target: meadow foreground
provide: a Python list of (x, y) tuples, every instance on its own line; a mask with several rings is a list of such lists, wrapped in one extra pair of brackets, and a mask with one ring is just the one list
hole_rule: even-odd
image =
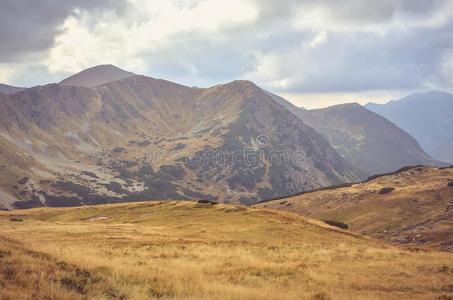
[(44, 208), (0, 213), (0, 299), (262, 299), (450, 299), (453, 295), (453, 254), (448, 252), (405, 250), (290, 213), (231, 205), (215, 205), (173, 201), (169, 202), (150, 202), (55, 209)]

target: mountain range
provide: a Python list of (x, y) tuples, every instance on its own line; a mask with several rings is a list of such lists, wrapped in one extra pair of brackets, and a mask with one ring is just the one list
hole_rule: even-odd
[(112, 65), (101, 65), (82, 71), (58, 83), (34, 87), (0, 95), (0, 204), (4, 209), (43, 206), (65, 206), (156, 199), (187, 199), (200, 198), (225, 202), (252, 204), (260, 200), (285, 196), (322, 187), (358, 181), (372, 174), (393, 171), (407, 164), (437, 164), (419, 146), (411, 136), (389, 121), (356, 104), (350, 104), (318, 110), (308, 110), (296, 107), (283, 98), (268, 92), (248, 81), (236, 81), (207, 88), (190, 87), (125, 71)]
[[(0, 143), (2, 175), (0, 179), (3, 207), (65, 206), (151, 199), (172, 199), (205, 198), (228, 202), (254, 203), (260, 199), (289, 195), (300, 191), (357, 180), (361, 174), (336, 152), (324, 137), (274, 101), (265, 91), (248, 81), (237, 81), (204, 89), (188, 87), (163, 80), (128, 73), (108, 65), (88, 69), (59, 83), (35, 87), (9, 95), (2, 95), (0, 101)], [(94, 88), (90, 87), (94, 82), (101, 83)]]
[(309, 110), (294, 105), (280, 96), (270, 94), (276, 102), (288, 109), (305, 123), (321, 133), (330, 143), (338, 153), (353, 165), (357, 169), (362, 171), (363, 179), (370, 175), (395, 171), (402, 167), (412, 165), (437, 165), (441, 164), (430, 157), (413, 137), (385, 118), (356, 103), (349, 103), (331, 106), (326, 108)]
[(338, 153), (339, 153), (356, 167), (370, 175), (394, 171), (404, 166), (417, 165), (436, 165), (437, 163), (428, 154), (427, 155), (414, 138), (394, 124), (386, 119), (356, 103), (337, 105), (321, 109), (309, 110), (299, 110), (298, 114), (305, 123), (312, 127), (325, 136)]
[(437, 91), (431, 91), (427, 92), (412, 94), (402, 99), (391, 101), (385, 104), (368, 103), (365, 107), (370, 110), (376, 112), (394, 123), (418, 140), (423, 149), (434, 158), (438, 160), (453, 163), (453, 95), (449, 93)]

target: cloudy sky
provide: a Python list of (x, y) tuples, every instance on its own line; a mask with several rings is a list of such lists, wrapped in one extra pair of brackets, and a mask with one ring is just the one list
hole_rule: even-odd
[(110, 63), (133, 72), (158, 78), (162, 78), (192, 86), (204, 87), (237, 79), (249, 79), (299, 105), (311, 108), (346, 102), (383, 102), (416, 91), (435, 89), (453, 91), (453, 0), (347, 0), (341, 1), (317, 0), (60, 0), (0, 0), (0, 82), (18, 86), (28, 86), (56, 82), (73, 73), (94, 65)]

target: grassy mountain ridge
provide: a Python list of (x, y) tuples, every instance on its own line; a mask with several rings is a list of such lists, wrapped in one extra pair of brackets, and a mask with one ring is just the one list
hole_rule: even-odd
[(379, 176), (367, 181), (349, 186), (323, 190), (260, 204), (257, 206), (293, 211), (314, 218), (324, 220), (332, 220), (348, 224), (350, 229), (398, 244), (430, 248), (434, 247), (452, 251), (453, 247), (452, 233), (453, 227), (453, 189), (451, 182), (453, 182), (453, 168), (438, 168), (418, 166), (399, 171), (391, 174)]

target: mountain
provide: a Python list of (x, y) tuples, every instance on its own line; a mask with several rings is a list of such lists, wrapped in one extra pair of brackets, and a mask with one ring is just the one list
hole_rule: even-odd
[(115, 66), (109, 64), (107, 65), (99, 65), (82, 71), (78, 73), (67, 78), (60, 82), (61, 85), (81, 86), (90, 87), (94, 87), (110, 82), (130, 77), (135, 75), (135, 74), (121, 69)]
[(394, 171), (404, 166), (413, 165), (434, 165), (438, 164), (429, 155), (424, 152), (414, 138), (386, 119), (356, 103), (331, 106), (326, 108), (310, 110), (298, 109), (297, 114), (304, 122), (325, 136), (335, 149), (340, 154), (357, 168), (370, 175)]
[[(3, 169), (0, 176), (0, 193), (10, 196), (2, 198), (4, 208), (22, 208), (38, 206), (65, 206), (151, 199), (178, 199), (203, 198), (220, 201), (250, 204), (262, 199), (288, 195), (305, 190), (358, 180), (358, 172), (333, 149), (325, 138), (271, 98), (265, 91), (248, 81), (237, 81), (204, 89), (187, 87), (167, 81), (143, 76), (135, 75), (91, 88), (64, 84), (53, 84), (31, 88), (11, 95), (0, 95), (0, 165)], [(78, 74), (89, 74), (93, 69)]]
[(0, 84), (0, 94), (2, 94), (9, 95), (25, 89), (25, 88), (11, 86), (3, 84)]
[(375, 176), (362, 183), (331, 189), (322, 189), (317, 191), (304, 193), (296, 196), (258, 204), (257, 206), (292, 211), (313, 218), (341, 223), (349, 225), (349, 229), (400, 245), (408, 245), (420, 247), (434, 247), (453, 252), (453, 167), (447, 168), (419, 167), (405, 168), (393, 173), (380, 176)]
[(298, 115), (299, 111), (303, 110), (307, 110), (303, 107), (300, 107), (296, 106), (284, 98), (282, 97), (269, 92), (266, 93), (275, 101), (275, 102), (284, 107), (294, 114)]
[(445, 92), (435, 91), (413, 94), (399, 100), (391, 101), (386, 104), (380, 104), (368, 103), (365, 107), (385, 117), (416, 138), (424, 150), (434, 158), (438, 160), (453, 163), (453, 95)]

